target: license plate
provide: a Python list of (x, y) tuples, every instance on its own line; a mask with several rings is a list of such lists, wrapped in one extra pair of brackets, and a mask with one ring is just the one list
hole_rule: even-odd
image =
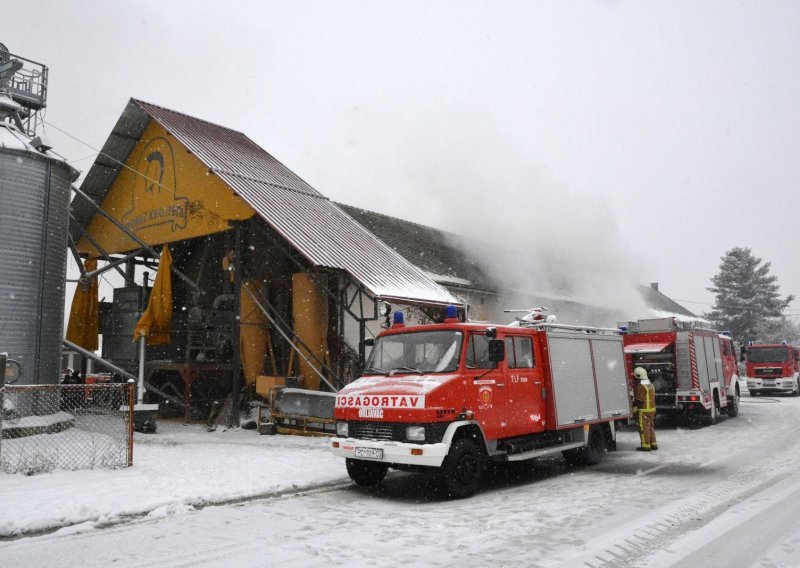
[(383, 450), (378, 448), (363, 448), (355, 448), (355, 457), (363, 458), (376, 459), (383, 459)]
[(763, 380), (764, 386), (775, 386), (775, 380), (773, 379), (768, 379), (770, 380)]

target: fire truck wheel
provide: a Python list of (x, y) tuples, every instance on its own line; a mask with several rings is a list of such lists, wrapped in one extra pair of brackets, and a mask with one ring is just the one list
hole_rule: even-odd
[(795, 387), (791, 393), (791, 396), (795, 397), (800, 396), (800, 379), (795, 383)]
[(474, 494), (477, 489), (484, 467), (484, 460), (475, 442), (465, 437), (456, 441), (451, 447), (445, 462), (442, 467), (444, 487), (448, 497), (455, 498), (463, 498)]
[(716, 398), (712, 403), (711, 409), (705, 412), (705, 417), (704, 415), (705, 423), (708, 426), (714, 425), (717, 423), (718, 415), (718, 411), (716, 402)]
[(598, 427), (591, 427), (589, 434), (589, 442), (586, 448), (582, 450), (583, 460), (586, 465), (595, 465), (601, 462), (605, 454), (606, 448), (606, 442), (604, 433), (602, 428)]
[(370, 486), (375, 485), (384, 479), (388, 470), (388, 465), (380, 462), (372, 462), (347, 458), (346, 461), (346, 469), (351, 479), (359, 486)]
[(738, 416), (739, 412), (740, 397), (738, 390), (735, 395), (728, 400), (727, 413), (728, 417), (734, 417)]
[(606, 452), (606, 439), (604, 431), (601, 427), (591, 427), (589, 434), (589, 438), (588, 445), (584, 448), (563, 451), (562, 455), (570, 466), (589, 465), (595, 465), (601, 462)]

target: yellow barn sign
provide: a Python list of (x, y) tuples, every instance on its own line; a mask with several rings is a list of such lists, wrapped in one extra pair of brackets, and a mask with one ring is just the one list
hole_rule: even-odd
[[(246, 202), (235, 195), (228, 185), (211, 173), (205, 165), (156, 121), (151, 121), (106, 195), (101, 207), (150, 246), (193, 238), (227, 230), (229, 221), (243, 220), (252, 217), (256, 213)], [(109, 254), (134, 250), (140, 247), (112, 223), (97, 213), (88, 226), (89, 235)], [(95, 257), (100, 254), (85, 236), (78, 243), (79, 251)]]

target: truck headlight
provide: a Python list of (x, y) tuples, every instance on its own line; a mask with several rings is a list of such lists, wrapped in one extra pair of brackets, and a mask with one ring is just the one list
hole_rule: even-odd
[(406, 428), (406, 439), (412, 441), (416, 441), (425, 442), (425, 426), (410, 426)]
[(336, 431), (338, 436), (343, 437), (347, 437), (349, 432), (348, 427), (348, 423), (341, 421), (336, 423)]

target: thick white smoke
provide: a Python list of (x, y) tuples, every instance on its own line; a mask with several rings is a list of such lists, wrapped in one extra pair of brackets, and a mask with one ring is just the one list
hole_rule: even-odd
[[(647, 316), (647, 310), (636, 287), (649, 279), (637, 272), (638, 263), (624, 242), (637, 236), (624, 233), (624, 222), (618, 223), (610, 197), (592, 192), (592, 187), (573, 188), (543, 164), (545, 158), (530, 149), (543, 145), (510, 140), (493, 122), (488, 112), (479, 116), (454, 112), (450, 117), (440, 114), (415, 117), (415, 121), (373, 134), (377, 139), (389, 144), (378, 149), (357, 141), (352, 150), (363, 154), (356, 159), (362, 166), (352, 170), (354, 187), (381, 187), (381, 191), (356, 205), (438, 228), (487, 244), (466, 250), (505, 286), (509, 303), (530, 301), (530, 297), (566, 297), (604, 312), (603, 322), (582, 322), (608, 325), (611, 311), (615, 317), (629, 319)], [(373, 175), (374, 163), (385, 163), (387, 153), (393, 156), (388, 171)], [(571, 318), (591, 317), (585, 310)], [(517, 299), (509, 292), (519, 291)]]

